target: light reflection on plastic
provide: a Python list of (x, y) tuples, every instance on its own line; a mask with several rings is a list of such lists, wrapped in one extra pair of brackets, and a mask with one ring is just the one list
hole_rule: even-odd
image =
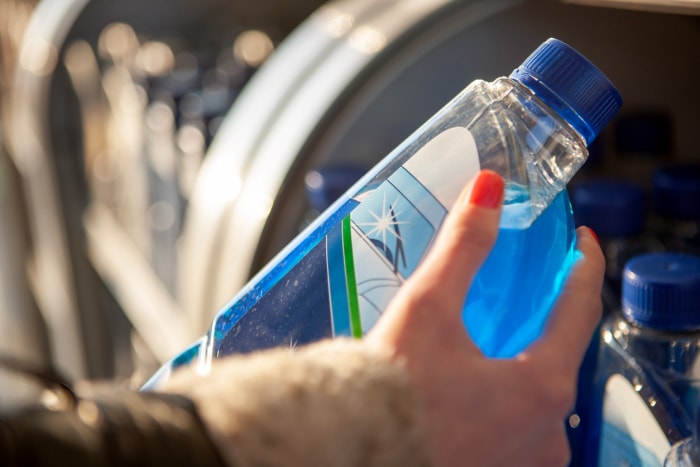
[(244, 217), (252, 221), (259, 220), (263, 220), (267, 218), (272, 207), (272, 199), (266, 195), (262, 194), (255, 197), (243, 206), (244, 213)]
[(375, 28), (370, 26), (365, 25), (356, 29), (351, 35), (349, 39), (350, 45), (361, 52), (367, 54), (375, 54), (385, 47), (387, 41), (386, 37), (382, 32)]
[(314, 16), (314, 19), (327, 34), (334, 38), (338, 38), (343, 36), (349, 32), (355, 23), (355, 19), (353, 15), (331, 7), (321, 8)]
[(612, 342), (613, 338), (612, 333), (609, 331), (605, 330), (602, 335), (604, 342), (608, 344)]
[(199, 204), (204, 207), (211, 206), (213, 207), (227, 204), (227, 203), (235, 201), (241, 190), (242, 183), (240, 177), (236, 176), (232, 176), (231, 178), (226, 180), (225, 183), (212, 183), (208, 184), (205, 190), (201, 190), (199, 193), (203, 198)]

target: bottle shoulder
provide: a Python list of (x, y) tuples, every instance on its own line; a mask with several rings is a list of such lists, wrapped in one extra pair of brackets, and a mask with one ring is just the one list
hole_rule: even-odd
[(653, 368), (655, 372), (671, 375), (675, 378), (690, 379), (700, 382), (700, 376), (696, 370), (700, 364), (700, 331), (692, 332), (668, 332), (637, 325), (629, 321), (618, 311), (606, 319), (601, 326), (601, 338), (607, 347), (619, 354), (633, 359), (640, 365), (649, 368)]
[(700, 465), (700, 447), (698, 444), (697, 439), (692, 436), (681, 441), (674, 445), (664, 461), (664, 467), (692, 467)]

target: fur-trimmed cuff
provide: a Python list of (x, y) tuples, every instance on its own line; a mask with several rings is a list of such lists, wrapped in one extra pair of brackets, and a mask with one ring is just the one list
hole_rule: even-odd
[(429, 465), (419, 422), (415, 397), (402, 367), (361, 342), (348, 339), (338, 339), (314, 344), (293, 351), (271, 350), (251, 355), (231, 357), (217, 361), (207, 376), (197, 376), (191, 368), (177, 373), (164, 390), (185, 394), (193, 400), (209, 432), (228, 462), (237, 467), (270, 465), (290, 467), (318, 465), (328, 467), (424, 467)]

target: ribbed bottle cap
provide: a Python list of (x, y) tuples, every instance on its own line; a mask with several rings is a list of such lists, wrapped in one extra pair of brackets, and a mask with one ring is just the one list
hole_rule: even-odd
[(559, 40), (550, 38), (536, 49), (523, 63), (511, 73), (510, 77), (528, 87), (541, 99), (557, 112), (583, 136), (587, 144), (591, 143), (599, 133), (615, 115), (622, 105), (622, 99), (618, 91), (603, 73), (587, 59), (574, 49)]
[(646, 226), (647, 208), (646, 196), (643, 189), (636, 184), (619, 180), (605, 179), (579, 183), (571, 189), (571, 198), (575, 221), (577, 226), (584, 225), (590, 227), (601, 237), (629, 237), (638, 235), (644, 232)]
[(652, 180), (654, 209), (662, 216), (686, 220), (695, 220), (700, 219), (700, 165), (694, 164), (683, 164), (657, 170), (654, 174)]
[(672, 253), (648, 253), (636, 257), (629, 261), (625, 267), (622, 290), (622, 312), (628, 319), (641, 325), (664, 331), (690, 331), (700, 329), (700, 257), (688, 254)]

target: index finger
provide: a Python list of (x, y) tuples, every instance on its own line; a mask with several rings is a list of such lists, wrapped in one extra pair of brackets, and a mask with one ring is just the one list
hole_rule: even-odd
[(605, 266), (605, 259), (595, 236), (589, 228), (580, 226), (577, 230), (577, 248), (583, 255), (574, 265), (566, 282), (563, 292), (557, 301), (547, 323), (543, 335), (528, 348), (526, 353), (532, 356), (539, 355), (551, 360), (553, 358), (558, 359), (563, 368), (571, 369), (577, 371), (602, 316), (602, 301), (601, 296)]

